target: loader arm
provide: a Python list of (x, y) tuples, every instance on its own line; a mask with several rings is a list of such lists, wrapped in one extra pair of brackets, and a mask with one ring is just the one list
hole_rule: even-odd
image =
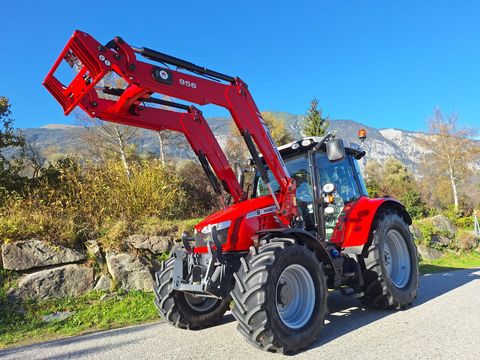
[[(237, 77), (233, 77), (216, 72), (150, 49), (130, 46), (121, 38), (117, 37), (104, 46), (89, 35), (76, 30), (45, 79), (44, 84), (62, 106), (66, 115), (79, 105), (90, 116), (107, 121), (154, 130), (163, 130), (167, 129), (183, 133), (186, 137), (208, 174), (208, 163), (222, 183), (225, 190), (230, 193), (235, 203), (244, 200), (245, 195), (232, 170), (219, 144), (201, 113), (197, 108), (153, 98), (152, 94), (157, 93), (200, 105), (213, 104), (226, 108), (230, 113), (237, 127), (244, 138), (253, 158), (258, 158), (252, 139), (280, 186), (280, 194), (272, 194), (278, 206), (278, 216), (287, 227), (296, 215), (295, 198), (295, 183), (291, 178), (259, 111), (245, 83)], [(76, 69), (77, 74), (70, 84), (63, 85), (54, 74), (63, 60)], [(125, 80), (127, 85), (125, 89), (102, 89), (98, 85), (112, 71)], [(183, 112), (151, 107), (144, 105), (152, 102), (179, 109)], [(160, 66), (137, 60), (136, 53), (164, 65)], [(112, 100), (98, 94), (116, 94), (116, 100)], [(178, 71), (179, 68), (201, 75), (200, 76)], [(165, 64), (175, 65), (178, 69), (174, 70)]]

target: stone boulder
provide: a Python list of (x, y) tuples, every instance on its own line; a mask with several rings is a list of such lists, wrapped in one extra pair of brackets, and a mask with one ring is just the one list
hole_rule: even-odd
[(23, 276), (19, 281), (17, 288), (12, 290), (12, 294), (16, 297), (38, 299), (59, 298), (67, 296), (78, 296), (85, 293), (93, 288), (94, 278), (94, 273), (93, 269), (75, 264), (72, 264), (63, 266), (39, 271)]
[(429, 219), (434, 227), (441, 231), (442, 231), (455, 235), (457, 234), (458, 230), (457, 228), (449, 218), (442, 214), (432, 217)]
[(99, 279), (96, 284), (94, 288), (94, 290), (100, 291), (98, 290), (105, 291), (110, 291), (112, 287), (112, 280), (110, 276), (105, 274), (103, 274)]
[(437, 244), (443, 246), (447, 246), (451, 244), (453, 240), (451, 238), (443, 236), (435, 235), (433, 235), (431, 239), (431, 243), (433, 244)]
[(8, 270), (14, 270), (19, 271), (48, 266), (72, 263), (87, 259), (84, 253), (73, 249), (62, 246), (54, 246), (50, 245), (45, 242), (35, 239), (28, 240), (19, 241), (2, 245), (2, 251), (3, 267)]
[(428, 247), (424, 245), (418, 245), (417, 247), (418, 255), (419, 253), (421, 259), (430, 259), (428, 260), (436, 259), (440, 258), (442, 256), (442, 252), (436, 249)]
[(153, 278), (146, 260), (141, 257), (137, 257), (128, 253), (107, 253), (106, 256), (107, 267), (114, 280), (117, 284), (119, 288), (126, 290), (135, 290), (152, 291), (153, 287)]
[(412, 235), (415, 241), (419, 242), (423, 240), (423, 236), (421, 231), (415, 224), (411, 224), (409, 228), (410, 232)]
[(458, 249), (463, 250), (471, 250), (477, 247), (479, 243), (478, 239), (473, 232), (469, 231), (460, 231), (455, 240), (455, 244)]
[(143, 250), (147, 250), (155, 254), (161, 254), (167, 251), (170, 251), (175, 242), (171, 236), (160, 236), (132, 235), (127, 238), (125, 242), (135, 249)]

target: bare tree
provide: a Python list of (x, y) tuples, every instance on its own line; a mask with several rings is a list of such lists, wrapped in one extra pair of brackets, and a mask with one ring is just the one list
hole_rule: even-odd
[[(129, 146), (137, 136), (138, 128), (118, 124), (104, 121), (96, 118), (90, 118), (82, 113), (77, 115), (77, 119), (85, 127), (84, 139), (98, 150), (113, 150), (119, 157), (125, 170), (127, 177), (130, 178), (131, 173), (127, 158), (127, 150)], [(113, 86), (116, 88), (124, 89), (127, 85), (123, 78), (112, 72), (111, 72), (98, 84), (101, 86)], [(99, 93), (99, 96), (111, 100), (115, 100), (116, 96)]]
[(471, 165), (480, 153), (479, 144), (471, 139), (477, 134), (477, 129), (469, 128), (463, 128), (458, 126), (458, 115), (455, 113), (444, 115), (437, 107), (433, 115), (428, 122), (430, 136), (426, 136), (418, 138), (419, 144), (431, 152), (426, 157), (424, 163), (427, 168), (438, 176), (447, 176), (449, 180), (455, 209), (459, 208), (459, 187), (462, 182), (471, 172)]
[(169, 144), (170, 146), (170, 143), (174, 135), (172, 131), (164, 130), (162, 130), (157, 132), (157, 134), (159, 142), (159, 152), (160, 160), (163, 166), (165, 166), (166, 162), (166, 149)]
[(32, 178), (37, 178), (39, 174), (47, 159), (38, 147), (31, 143), (26, 143), (23, 151), (23, 155), (25, 160), (26, 166), (32, 170)]
[(84, 140), (94, 147), (101, 150), (113, 150), (118, 156), (125, 170), (127, 177), (131, 176), (130, 168), (127, 159), (127, 152), (129, 147), (137, 136), (138, 129), (136, 128), (107, 122), (97, 119), (92, 119), (83, 117), (78, 120), (83, 124), (85, 129), (84, 136)]

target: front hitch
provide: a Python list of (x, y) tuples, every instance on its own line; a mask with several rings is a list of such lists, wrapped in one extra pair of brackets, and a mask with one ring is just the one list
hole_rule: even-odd
[[(197, 254), (192, 251), (187, 234), (182, 234), (182, 239), (185, 249), (180, 248), (174, 251), (173, 256), (174, 260), (173, 279), (173, 286), (174, 290), (199, 294), (206, 296), (221, 298), (223, 294), (219, 290), (218, 282), (221, 281), (224, 270), (222, 248), (218, 236), (216, 227), (212, 227), (212, 239), (207, 242), (208, 254)], [(215, 245), (215, 249), (212, 249), (212, 245)]]

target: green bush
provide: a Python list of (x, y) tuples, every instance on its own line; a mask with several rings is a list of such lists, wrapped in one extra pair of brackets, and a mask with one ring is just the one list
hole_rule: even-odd
[(429, 219), (423, 219), (421, 220), (415, 220), (413, 224), (414, 228), (420, 232), (420, 237), (417, 237), (417, 242), (434, 248), (438, 248), (439, 250), (443, 250), (444, 246), (433, 241), (435, 236), (442, 237), (447, 237), (451, 239), (455, 236), (447, 231), (440, 230), (433, 225)]
[(432, 224), (428, 222), (420, 221), (414, 221), (414, 227), (419, 230), (421, 235), (420, 238), (417, 238), (419, 243), (421, 243), (427, 245), (431, 244), (432, 238), (433, 236), (437, 235), (436, 230)]
[(474, 225), (473, 220), (473, 215), (469, 213), (467, 213), (461, 212), (457, 210), (452, 206), (447, 209), (443, 211), (443, 214), (449, 218), (458, 228), (466, 230), (473, 230)]

